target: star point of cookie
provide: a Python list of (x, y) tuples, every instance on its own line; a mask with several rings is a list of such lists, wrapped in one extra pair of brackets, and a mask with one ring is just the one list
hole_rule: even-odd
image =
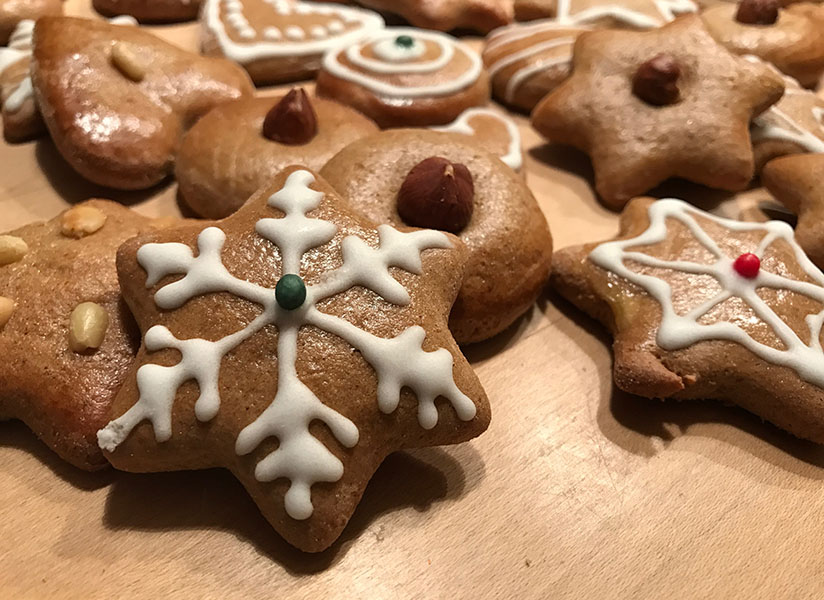
[(153, 230), (152, 221), (114, 202), (91, 200), (77, 205), (47, 222), (28, 225), (0, 237), (0, 357), (0, 418), (21, 420), (48, 446), (68, 462), (82, 469), (98, 469), (108, 465), (96, 444), (96, 431), (107, 422), (107, 411), (134, 357), (136, 345), (131, 317), (121, 300), (115, 265), (115, 254), (119, 245), (131, 237)]
[(115, 467), (133, 471), (179, 470), (220, 466), (230, 469), (242, 482), (274, 528), (291, 543), (306, 551), (322, 551), (337, 539), (383, 457), (398, 449), (462, 442), (483, 433), (489, 423), (489, 405), (478, 380), (448, 331), (447, 318), (462, 279), (466, 252), (458, 238), (431, 230), (402, 230), (375, 224), (349, 211), (329, 185), (304, 167), (289, 167), (233, 215), (208, 226), (196, 225), (132, 240), (119, 250), (118, 269), (125, 299), (134, 312), (144, 336), (139, 356), (112, 409), (113, 420), (98, 433), (98, 441)]
[(797, 215), (796, 237), (799, 243), (814, 263), (824, 269), (824, 154), (804, 154), (779, 158), (771, 161), (764, 167), (761, 176), (761, 181), (771, 194)]
[(574, 47), (573, 74), (534, 109), (531, 120), (536, 129), (551, 141), (572, 145), (588, 153), (593, 161), (597, 191), (605, 203), (616, 208), (668, 178), (679, 177), (716, 188), (734, 190), (743, 189), (753, 177), (754, 163), (748, 127), (751, 120), (781, 98), (784, 87), (781, 77), (767, 67), (736, 57), (712, 39), (697, 16), (684, 16), (659, 29), (644, 32), (598, 31), (582, 34)]
[(651, 398), (716, 399), (736, 404), (798, 436), (824, 444), (824, 416), (819, 409), (824, 399), (824, 353), (820, 344), (824, 322), (824, 274), (808, 259), (794, 238), (792, 228), (784, 222), (749, 223), (716, 217), (679, 200), (638, 198), (630, 202), (622, 214), (620, 234), (612, 240), (565, 249), (556, 253), (552, 284), (563, 296), (608, 327), (614, 335), (614, 378), (619, 389)]

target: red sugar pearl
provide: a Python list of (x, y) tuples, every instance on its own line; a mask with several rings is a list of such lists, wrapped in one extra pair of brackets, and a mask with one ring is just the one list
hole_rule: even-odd
[(754, 279), (759, 273), (761, 261), (758, 256), (752, 253), (744, 253), (737, 258), (733, 263), (733, 267), (738, 274), (743, 277), (749, 279)]

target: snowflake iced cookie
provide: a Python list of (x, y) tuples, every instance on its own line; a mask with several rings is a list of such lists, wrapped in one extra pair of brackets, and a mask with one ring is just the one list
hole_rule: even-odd
[(405, 448), (456, 443), (476, 437), (486, 429), (491, 414), (483, 389), (447, 329), (447, 316), (463, 276), (465, 251), (456, 237), (430, 230), (402, 230), (376, 225), (346, 208), (330, 186), (303, 167), (290, 167), (252, 197), (238, 212), (223, 221), (176, 229), (131, 240), (118, 251), (118, 267), (123, 293), (143, 332), (143, 346), (111, 410), (112, 421), (98, 433), (99, 443), (114, 466), (129, 471), (164, 471), (221, 466), (231, 470), (247, 489), (271, 524), (287, 541), (306, 551), (323, 551), (341, 534), (375, 469), (390, 452)]
[[(796, 80), (784, 75), (785, 93), (779, 101), (753, 120), (750, 130), (754, 150), (756, 167), (759, 171), (769, 161), (778, 156), (800, 153), (824, 153), (824, 100), (813, 92), (802, 88)], [(759, 60), (752, 57), (747, 58), (751, 60)]]
[(523, 164), (523, 155), (520, 132), (514, 121), (502, 112), (486, 108), (472, 108), (464, 112), (453, 122), (444, 126), (432, 126), (433, 130), (464, 135), (472, 138), (479, 147), (499, 157), (501, 161), (517, 172), (521, 171)]
[(33, 20), (23, 20), (17, 26), (9, 39), (8, 46), (0, 48), (0, 101), (2, 108), (3, 133), (6, 141), (19, 142), (34, 138), (45, 132), (45, 126), (35, 103), (30, 75)]
[(82, 469), (97, 469), (108, 465), (97, 445), (96, 431), (108, 421), (108, 410), (137, 350), (132, 319), (121, 299), (115, 264), (116, 249), (127, 239), (154, 229), (151, 221), (113, 202), (91, 199), (75, 206), (48, 222), (29, 225), (0, 236), (0, 407), (0, 419), (21, 419), (48, 446), (68, 462)]
[(820, 342), (824, 317), (824, 276), (794, 240), (792, 228), (784, 222), (751, 223), (719, 218), (674, 199), (637, 198), (622, 213), (620, 234), (614, 240), (557, 251), (551, 283), (563, 296), (609, 328), (614, 337), (614, 381), (621, 390), (650, 398), (715, 399), (736, 404), (797, 436), (824, 443), (824, 353)]
[(377, 131), (377, 127), (371, 120), (342, 104), (321, 98), (309, 98), (301, 88), (282, 96), (247, 99), (225, 104), (210, 111), (183, 137), (174, 169), (181, 197), (198, 215), (209, 218), (222, 218), (234, 212), (256, 191), (288, 165), (299, 164), (318, 170), (333, 156), (351, 142)]
[(112, 17), (120, 15), (129, 15), (143, 23), (158, 23), (184, 21), (192, 20), (197, 18), (202, 0), (93, 0), (93, 6), (100, 13), (106, 16)]
[(291, 0), (204, 0), (201, 20), (203, 33), (202, 46), (204, 54), (227, 58), (243, 66), (249, 73), (255, 83), (260, 85), (293, 81), (313, 77), (320, 67), (321, 59), (326, 52), (339, 45), (352, 43), (383, 28), (385, 23), (378, 13), (355, 7)]
[(513, 19), (513, 4), (511, 0), (359, 0), (362, 5), (378, 10), (398, 14), (415, 27), (443, 31), (448, 31), (458, 28), (487, 33), (492, 30), (510, 23)]
[(439, 229), (452, 232), (459, 236), (469, 250), (467, 273), (450, 316), (449, 327), (459, 343), (478, 342), (501, 332), (532, 306), (542, 291), (549, 275), (552, 252), (552, 240), (544, 215), (523, 179), (491, 154), (480, 149), (475, 141), (460, 134), (408, 129), (386, 131), (363, 138), (344, 149), (327, 163), (320, 173), (356, 209), (377, 222)]
[(382, 127), (443, 125), (455, 120), (465, 109), (486, 104), (490, 94), (488, 76), (477, 53), (453, 37), (443, 33), (409, 28), (390, 28), (372, 35), (361, 41), (336, 48), (325, 55), (317, 83), (317, 94), (348, 104), (374, 120)]
[(46, 16), (35, 24), (32, 75), (35, 97), (52, 138), (63, 157), (78, 173), (95, 183), (121, 189), (143, 189), (158, 183), (172, 172), (177, 147), (184, 131), (200, 116), (216, 105), (250, 95), (254, 89), (244, 71), (228, 61), (202, 57), (182, 50), (138, 28), (85, 19)]
[(53, 16), (62, 14), (63, 8), (63, 0), (0, 0), (0, 47), (8, 44), (15, 29), (22, 20), (35, 20), (43, 16), (49, 15)]
[(797, 241), (816, 265), (824, 269), (824, 154), (817, 153), (783, 157), (770, 161), (762, 170), (761, 181), (771, 194), (797, 215), (798, 221), (795, 229)]
[(708, 8), (700, 14), (709, 33), (719, 42), (735, 54), (757, 56), (773, 64), (780, 70), (797, 80), (805, 87), (815, 87), (824, 71), (824, 7), (806, 3), (794, 4), (782, 9), (779, 0), (743, 0), (738, 4), (722, 3)]
[(673, 20), (678, 14), (697, 12), (697, 6), (690, 0), (515, 0), (514, 7), (517, 20), (522, 21), (550, 18), (559, 24), (569, 26), (589, 26), (624, 29), (635, 29), (642, 30), (658, 27)]
[(534, 127), (550, 141), (572, 145), (588, 153), (593, 161), (596, 190), (607, 206), (622, 208), (631, 197), (644, 193), (669, 177), (679, 177), (719, 189), (736, 190), (745, 188), (754, 175), (754, 160), (749, 131), (750, 121), (780, 99), (784, 88), (781, 77), (766, 65), (751, 62), (730, 53), (707, 33), (698, 16), (682, 16), (664, 27), (647, 32), (597, 31), (581, 34), (574, 48), (572, 75), (537, 105), (531, 116)]

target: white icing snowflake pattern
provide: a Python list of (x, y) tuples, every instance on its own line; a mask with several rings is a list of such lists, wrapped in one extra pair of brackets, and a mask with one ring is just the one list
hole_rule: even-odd
[[(813, 264), (795, 241), (793, 229), (785, 222), (750, 223), (721, 218), (701, 211), (680, 200), (664, 199), (649, 205), (649, 228), (635, 238), (602, 243), (591, 252), (590, 259), (597, 265), (626, 279), (642, 288), (660, 303), (662, 315), (656, 341), (665, 351), (682, 349), (701, 341), (720, 340), (735, 342), (742, 345), (764, 361), (795, 370), (802, 379), (819, 387), (824, 387), (824, 359), (820, 339), (824, 317), (824, 311), (806, 316), (811, 341), (807, 343), (756, 293), (760, 287), (792, 291), (824, 304), (824, 274)], [(800, 266), (814, 283), (791, 279), (760, 269), (755, 277), (743, 277), (734, 268), (735, 257), (727, 257), (716, 242), (700, 226), (694, 215), (711, 220), (728, 229), (736, 232), (761, 231), (765, 234), (752, 253), (761, 258), (773, 242), (781, 240), (790, 245)], [(644, 266), (691, 274), (707, 275), (716, 279), (722, 288), (719, 293), (683, 315), (675, 313), (670, 284), (662, 279), (632, 270), (624, 263), (629, 260)], [(667, 219), (675, 219), (687, 227), (697, 241), (715, 258), (715, 262), (708, 264), (677, 260), (663, 260), (629, 248), (655, 244), (664, 241), (668, 234)], [(756, 341), (737, 325), (724, 321), (704, 325), (697, 321), (714, 307), (733, 297), (739, 298), (751, 308), (756, 316), (771, 328), (786, 349), (778, 349)]]
[(430, 430), (439, 421), (435, 398), (447, 398), (460, 420), (469, 421), (477, 414), (475, 404), (457, 388), (453, 378), (453, 356), (446, 348), (428, 352), (421, 348), (426, 334), (421, 326), (411, 326), (393, 338), (379, 338), (334, 315), (323, 313), (315, 305), (357, 285), (373, 291), (392, 304), (405, 305), (412, 301), (407, 291), (389, 272), (391, 266), (421, 275), (421, 252), (428, 248), (452, 247), (445, 234), (430, 229), (404, 233), (384, 224), (378, 228), (379, 244), (375, 249), (358, 236), (346, 236), (341, 243), (343, 264), (309, 286), (299, 279), (304, 252), (330, 242), (339, 229), (334, 223), (305, 216), (319, 206), (324, 194), (309, 187), (316, 179), (306, 170), (291, 172), (283, 188), (269, 198), (268, 205), (285, 213), (281, 218), (261, 218), (256, 225), (257, 234), (279, 247), (283, 263), (281, 281), (290, 276), (304, 295), (292, 306), (285, 305), (276, 291), (232, 276), (222, 263), (221, 253), (226, 237), (219, 227), (207, 227), (198, 236), (198, 256), (182, 243), (149, 243), (138, 249), (137, 260), (147, 273), (146, 287), (152, 287), (168, 275), (181, 274), (185, 276), (158, 289), (153, 299), (158, 307), (168, 310), (178, 308), (194, 297), (223, 291), (262, 306), (263, 312), (241, 330), (214, 342), (201, 339), (179, 339), (164, 326), (154, 326), (146, 332), (144, 343), (149, 352), (173, 347), (180, 352), (181, 360), (172, 367), (145, 363), (137, 372), (138, 400), (129, 410), (97, 433), (100, 447), (113, 452), (139, 422), (150, 420), (158, 443), (170, 439), (172, 409), (179, 386), (195, 379), (201, 392), (193, 410), (198, 421), (214, 419), (221, 405), (218, 383), (222, 357), (269, 324), (278, 328), (277, 354), (278, 388), (273, 402), (237, 436), (235, 451), (246, 456), (269, 437), (276, 437), (280, 445), (257, 464), (255, 478), (262, 482), (285, 478), (291, 483), (284, 499), (286, 513), (298, 521), (312, 516), (311, 487), (316, 482), (337, 482), (343, 475), (344, 465), (308, 428), (317, 419), (326, 424), (340, 444), (350, 449), (358, 443), (359, 431), (354, 423), (319, 400), (297, 375), (298, 330), (310, 325), (339, 336), (359, 352), (374, 369), (378, 378), (377, 405), (382, 412), (391, 413), (397, 408), (402, 387), (409, 387), (417, 396), (419, 425)]

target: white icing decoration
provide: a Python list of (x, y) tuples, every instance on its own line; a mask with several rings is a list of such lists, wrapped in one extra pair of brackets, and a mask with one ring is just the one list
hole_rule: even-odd
[[(263, 312), (241, 330), (216, 341), (200, 339), (180, 340), (162, 325), (149, 328), (144, 340), (147, 351), (176, 348), (182, 359), (173, 366), (143, 364), (137, 372), (139, 399), (128, 411), (98, 432), (99, 446), (113, 452), (140, 422), (150, 420), (158, 442), (169, 440), (172, 434), (172, 409), (179, 386), (193, 379), (201, 389), (194, 414), (201, 422), (214, 418), (220, 408), (219, 377), (222, 358), (265, 326), (276, 325), (278, 332), (277, 352), (278, 388), (273, 402), (238, 434), (235, 451), (240, 455), (250, 454), (267, 438), (277, 437), (279, 446), (256, 465), (255, 476), (259, 482), (285, 478), (291, 483), (283, 501), (288, 515), (299, 521), (312, 515), (311, 487), (314, 483), (339, 481), (345, 466), (308, 428), (315, 419), (326, 424), (341, 446), (350, 448), (358, 444), (359, 430), (348, 418), (322, 403), (297, 376), (298, 332), (305, 327), (316, 327), (343, 338), (374, 368), (378, 380), (377, 405), (382, 412), (391, 413), (397, 408), (402, 388), (410, 388), (417, 396), (419, 424), (428, 429), (437, 425), (438, 413), (433, 401), (441, 396), (450, 402), (460, 420), (471, 420), (477, 408), (454, 384), (452, 354), (447, 350), (423, 351), (425, 332), (420, 326), (411, 326), (392, 339), (376, 337), (344, 319), (318, 310), (318, 303), (358, 285), (371, 290), (390, 303), (403, 306), (411, 301), (407, 290), (392, 275), (389, 268), (400, 268), (417, 275), (421, 273), (421, 252), (428, 248), (449, 248), (451, 243), (443, 233), (426, 229), (404, 234), (387, 225), (380, 225), (377, 249), (355, 235), (344, 238), (341, 244), (342, 266), (325, 274), (316, 284), (307, 285), (304, 305), (290, 312), (277, 305), (274, 290), (232, 276), (222, 263), (221, 253), (226, 237), (221, 229), (209, 226), (199, 234), (197, 257), (188, 246), (178, 243), (154, 243), (141, 246), (136, 257), (147, 273), (147, 287), (152, 287), (168, 275), (183, 274), (182, 278), (161, 287), (155, 294), (155, 303), (162, 309), (176, 309), (198, 295), (225, 292), (262, 306)], [(310, 172), (299, 170), (289, 176), (283, 188), (269, 198), (269, 205), (285, 213), (282, 218), (261, 218), (254, 230), (281, 250), (282, 273), (299, 275), (304, 253), (331, 241), (339, 229), (334, 223), (305, 216), (319, 206), (324, 194), (309, 187), (315, 180)]]
[[(488, 66), (489, 77), (494, 77), (502, 70), (520, 61), (555, 48), (566, 48), (559, 56), (546, 58), (524, 66), (514, 72), (508, 80), (504, 94), (504, 100), (511, 103), (514, 99), (521, 84), (536, 74), (550, 68), (571, 63), (572, 47), (577, 37), (573, 35), (560, 37), (536, 43), (523, 49), (501, 57)], [(567, 26), (560, 26), (551, 19), (529, 24), (508, 26), (494, 33), (486, 49), (489, 52), (502, 45), (553, 30), (564, 30)]]
[(27, 99), (33, 98), (33, 88), (31, 78), (27, 75), (7, 98), (3, 104), (2, 109), (11, 113), (17, 113), (22, 107)]
[[(337, 77), (360, 85), (376, 94), (384, 96), (408, 98), (442, 96), (454, 94), (474, 84), (478, 79), (482, 71), (482, 63), (479, 56), (448, 34), (411, 28), (390, 28), (375, 34), (358, 43), (347, 46), (342, 45), (324, 56), (323, 67), (330, 73)], [(403, 62), (379, 60), (365, 57), (361, 51), (367, 46), (374, 48), (389, 38), (392, 42), (400, 35), (408, 35), (419, 45), (423, 41), (435, 44), (439, 50), (439, 55), (434, 59), (418, 62)], [(371, 73), (383, 75), (424, 74), (437, 72), (449, 64), (457, 51), (461, 53), (470, 61), (467, 70), (450, 80), (431, 85), (411, 86), (389, 83), (375, 78)], [(368, 73), (363, 73), (341, 63), (338, 57), (341, 52), (345, 52), (347, 60), (356, 67)]]
[(476, 116), (486, 116), (496, 119), (505, 125), (509, 138), (507, 153), (499, 157), (502, 161), (515, 171), (521, 171), (523, 161), (520, 132), (514, 122), (507, 117), (495, 111), (484, 108), (472, 108), (465, 111), (453, 123), (440, 127), (431, 127), (432, 130), (458, 133), (471, 136), (477, 132), (468, 122)]
[(120, 15), (109, 19), (109, 23), (114, 25), (125, 26), (137, 26), (138, 22), (135, 18), (129, 15)]
[(690, 0), (653, 0), (652, 3), (659, 14), (659, 19), (638, 11), (614, 4), (595, 5), (573, 14), (571, 4), (572, 0), (557, 0), (557, 14), (555, 21), (560, 24), (569, 25), (578, 25), (592, 23), (604, 18), (612, 18), (633, 27), (641, 29), (649, 29), (658, 27), (673, 20), (677, 14), (689, 12), (697, 12), (697, 6)]
[(402, 62), (418, 59), (426, 52), (426, 46), (413, 39), (411, 46), (402, 46), (396, 43), (397, 37), (381, 40), (373, 45), (372, 50), (377, 57), (384, 61), (393, 63)]
[[(817, 121), (820, 134), (815, 134), (778, 107), (779, 101), (753, 120), (750, 129), (751, 138), (753, 142), (773, 140), (787, 141), (799, 145), (805, 152), (816, 153), (824, 153), (824, 124), (822, 124), (822, 115), (824, 111), (821, 107), (813, 106), (811, 110), (812, 117)], [(801, 87), (797, 80), (782, 73), (772, 65), (753, 55), (746, 55), (742, 57), (749, 62), (766, 66), (783, 79), (785, 86), (784, 96), (799, 95), (808, 95), (816, 102), (815, 94)], [(771, 117), (782, 124), (769, 123)]]
[(264, 37), (269, 40), (280, 40), (283, 36), (282, 32), (278, 28), (274, 27), (266, 27), (263, 32)]
[(351, 43), (372, 32), (384, 28), (384, 21), (377, 13), (364, 9), (346, 6), (331, 7), (312, 2), (279, 2), (271, 0), (267, 2), (275, 13), (286, 16), (294, 14), (303, 15), (315, 14), (333, 16), (338, 23), (342, 21), (355, 26), (346, 31), (343, 27), (337, 31), (328, 30), (330, 34), (320, 38), (308, 39), (306, 33), (302, 28), (292, 25), (285, 28), (281, 36), (265, 35), (268, 27), (264, 29), (263, 40), (254, 40), (238, 42), (230, 38), (221, 16), (221, 4), (226, 9), (227, 15), (226, 19), (231, 27), (230, 15), (236, 14), (242, 17), (250, 31), (257, 36), (257, 29), (243, 16), (243, 4), (241, 0), (205, 0), (202, 10), (203, 25), (215, 38), (224, 55), (229, 59), (241, 64), (245, 64), (272, 57), (295, 56), (320, 56), (339, 43)]
[[(596, 247), (589, 258), (597, 265), (622, 277), (642, 288), (660, 304), (662, 315), (655, 342), (664, 350), (679, 350), (702, 341), (719, 340), (738, 343), (766, 362), (793, 369), (802, 379), (819, 387), (824, 387), (824, 359), (820, 339), (824, 317), (824, 311), (805, 317), (811, 337), (808, 345), (769, 306), (757, 293), (758, 288), (785, 290), (806, 296), (824, 304), (824, 274), (813, 264), (795, 241), (792, 228), (784, 222), (750, 223), (721, 218), (701, 211), (680, 200), (664, 199), (649, 205), (649, 228), (635, 238), (604, 243)], [(751, 279), (740, 276), (732, 266), (736, 257), (726, 256), (718, 245), (701, 227), (693, 215), (708, 219), (727, 229), (738, 232), (761, 231), (765, 234), (752, 252), (761, 258), (772, 243), (781, 239), (792, 248), (799, 265), (814, 283), (790, 279), (767, 271), (762, 267), (756, 277)], [(673, 303), (671, 285), (662, 279), (631, 270), (624, 262), (628, 261), (648, 267), (713, 277), (721, 285), (721, 292), (683, 315), (676, 314)], [(716, 306), (733, 297), (739, 298), (749, 306), (757, 317), (772, 329), (786, 349), (778, 349), (756, 341), (742, 329), (730, 322), (722, 321), (706, 325), (698, 323), (699, 319)], [(660, 259), (630, 248), (660, 243), (668, 237), (667, 219), (675, 219), (688, 228), (697, 242), (713, 255), (715, 262), (707, 264), (678, 260)]]

